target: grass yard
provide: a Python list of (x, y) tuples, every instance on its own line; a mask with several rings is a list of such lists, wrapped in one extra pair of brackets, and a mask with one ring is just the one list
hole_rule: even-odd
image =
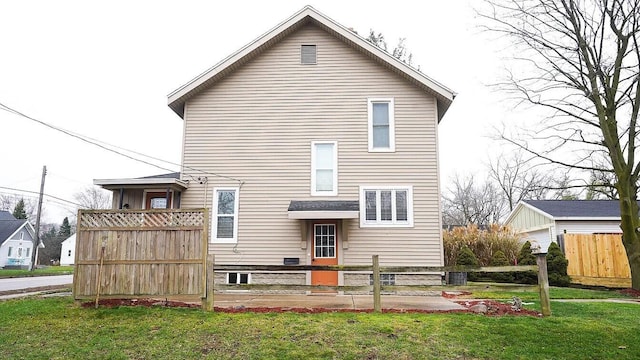
[(47, 266), (47, 267), (35, 269), (34, 271), (24, 270), (10, 270), (0, 269), (0, 278), (8, 278), (23, 277), (38, 276), (61, 275), (73, 274), (74, 268), (73, 266)]
[[(537, 285), (504, 284), (484, 283), (473, 283), (469, 286), (458, 286), (455, 290), (467, 291), (473, 294), (466, 296), (460, 296), (460, 298), (495, 299), (511, 299), (514, 295), (526, 301), (539, 300), (538, 288)], [(628, 298), (630, 297), (616, 290), (594, 290), (578, 288), (558, 287), (550, 287), (550, 299), (598, 299), (621, 298)]]
[(320, 314), (272, 313), (268, 314), (242, 313), (208, 313), (197, 309), (128, 307), (95, 309), (77, 307), (69, 297), (44, 299), (36, 298), (0, 302), (0, 354), (7, 359), (266, 359), (572, 359), (635, 359), (640, 353), (640, 305), (604, 303), (551, 303), (554, 316), (547, 318), (516, 316), (492, 317), (468, 314), (409, 314), (324, 313)]

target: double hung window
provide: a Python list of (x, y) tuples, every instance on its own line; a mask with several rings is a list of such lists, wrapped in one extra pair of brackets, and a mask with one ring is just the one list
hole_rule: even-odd
[(312, 142), (312, 152), (311, 161), (312, 165), (311, 174), (311, 195), (322, 196), (333, 196), (337, 195), (337, 142), (333, 141), (327, 142)]
[(395, 152), (395, 132), (394, 109), (394, 98), (370, 98), (368, 101), (368, 147), (370, 152)]
[(238, 216), (238, 188), (214, 188), (214, 202), (213, 207), (214, 211), (213, 230), (213, 241), (223, 243), (233, 243), (237, 242)]

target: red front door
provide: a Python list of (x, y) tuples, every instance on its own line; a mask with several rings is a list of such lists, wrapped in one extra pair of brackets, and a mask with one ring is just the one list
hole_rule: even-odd
[[(313, 224), (312, 233), (312, 265), (338, 265), (338, 247), (337, 222), (318, 222)], [(338, 271), (312, 271), (311, 276), (311, 285), (338, 285)]]

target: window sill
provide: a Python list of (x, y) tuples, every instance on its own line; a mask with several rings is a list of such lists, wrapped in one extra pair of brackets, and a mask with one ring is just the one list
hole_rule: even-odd
[(380, 223), (361, 223), (360, 226), (362, 228), (413, 228), (415, 224), (411, 223), (394, 224)]
[(230, 239), (216, 239), (218, 238), (210, 240), (210, 243), (217, 244), (235, 244), (237, 243), (237, 239), (236, 238)]
[(376, 148), (372, 149), (369, 149), (368, 152), (371, 153), (394, 153), (395, 151), (395, 149), (391, 148)]
[(337, 191), (333, 191), (329, 192), (311, 192), (310, 195), (313, 196), (319, 196), (317, 197), (324, 196), (338, 196), (338, 195)]

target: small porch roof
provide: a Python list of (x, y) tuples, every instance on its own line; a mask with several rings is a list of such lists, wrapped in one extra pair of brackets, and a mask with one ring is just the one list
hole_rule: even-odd
[(359, 218), (359, 201), (329, 200), (324, 200), (302, 201), (292, 200), (288, 208), (288, 219), (355, 219)]
[(164, 174), (137, 178), (98, 179), (94, 179), (93, 183), (107, 190), (130, 189), (165, 188), (169, 188), (176, 191), (182, 191), (188, 188), (188, 182), (180, 179), (180, 172)]

